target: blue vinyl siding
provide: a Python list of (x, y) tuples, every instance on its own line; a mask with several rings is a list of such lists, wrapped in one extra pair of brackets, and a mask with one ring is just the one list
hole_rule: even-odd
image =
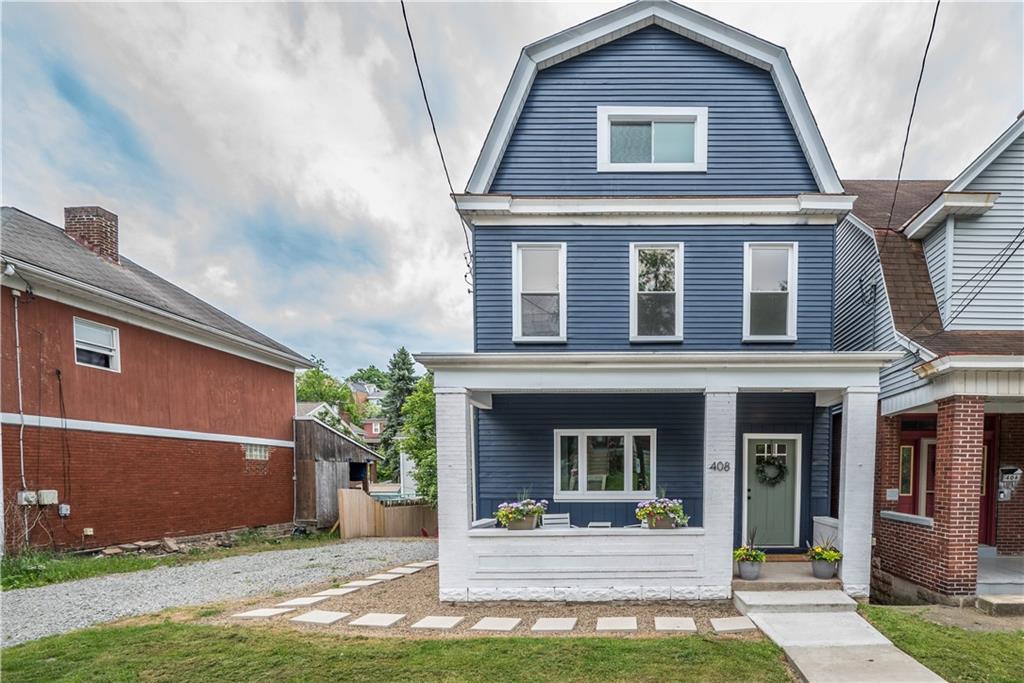
[[(813, 488), (819, 494), (821, 454), (815, 452), (815, 394), (784, 393), (776, 394), (740, 393), (737, 397), (737, 442), (735, 498), (736, 504), (734, 541), (737, 545), (743, 542), (742, 515), (746, 492), (743, 488), (744, 476), (743, 435), (749, 433), (778, 433), (801, 434), (801, 469), (800, 544), (802, 548), (812, 533), (812, 478), (816, 484)], [(824, 478), (827, 483), (827, 470)]]
[[(775, 195), (819, 191), (769, 72), (659, 27), (651, 26), (538, 72), (489, 191), (525, 195)], [(709, 107), (708, 164), (706, 173), (597, 173), (596, 168), (596, 107), (601, 105), (704, 106)]]
[[(493, 516), (500, 502), (517, 499), (524, 490), (532, 497), (552, 500), (554, 488), (554, 430), (568, 428), (641, 428), (657, 430), (656, 485), (670, 496), (682, 499), (692, 527), (702, 524), (704, 397), (698, 394), (554, 395), (494, 395), (491, 410), (477, 410), (477, 517)], [(617, 527), (635, 523), (635, 502), (551, 502), (549, 512), (569, 512), (573, 525), (584, 526), (591, 521), (610, 521)]]
[[(833, 225), (786, 227), (749, 226), (480, 228), (475, 231), (475, 347), (478, 352), (514, 351), (731, 350), (831, 350), (833, 238)], [(743, 277), (743, 243), (747, 241), (794, 241), (799, 243), (798, 301), (798, 340), (794, 343), (742, 343)], [(512, 242), (565, 242), (567, 244), (567, 344), (513, 344), (512, 339)], [(631, 242), (684, 242), (684, 341), (669, 343), (630, 343), (629, 338), (629, 246)]]

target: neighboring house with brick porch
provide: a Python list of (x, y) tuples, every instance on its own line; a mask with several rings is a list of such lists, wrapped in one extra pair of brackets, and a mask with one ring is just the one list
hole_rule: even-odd
[(69, 547), (86, 547), (218, 531), (232, 528), (291, 523), (293, 516), (293, 419), (296, 413), (294, 372), (311, 365), (300, 355), (133, 262), (120, 253), (117, 216), (99, 207), (66, 208), (64, 230), (15, 208), (2, 208), (2, 261), (2, 412), (3, 498), (7, 537), (22, 536), (27, 518), (34, 542)]
[(1017, 484), (1024, 462), (1024, 207), (1024, 119), (1019, 119), (953, 181), (902, 181), (891, 221), (894, 180), (844, 181), (847, 192), (858, 196), (853, 211), (839, 227), (836, 240), (836, 347), (848, 350), (897, 349), (904, 355), (881, 373), (874, 528), (873, 592), (881, 599), (920, 599), (959, 602), (976, 594), (1024, 593), (1024, 485)]
[[(840, 183), (785, 49), (675, 3), (641, 0), (525, 47), (520, 57), (464, 194), (455, 200), (473, 232), (474, 353), (420, 353), (416, 358), (434, 372), (436, 391), (441, 600), (501, 600), (727, 599), (733, 591), (732, 549), (757, 529), (757, 544), (778, 553), (800, 554), (816, 534), (815, 521), (837, 506), (838, 518), (830, 528), (846, 556), (839, 571), (847, 594), (867, 596), (870, 574), (874, 455), (879, 370), (899, 353), (837, 350), (832, 341), (834, 232), (854, 203)], [(521, 532), (493, 527), (496, 509), (525, 490), (570, 523)], [(664, 494), (682, 500), (690, 525), (672, 529), (642, 529), (635, 515), (637, 503)], [(830, 429), (835, 405), (846, 416), (838, 433)], [(842, 464), (831, 487), (833, 442)]]

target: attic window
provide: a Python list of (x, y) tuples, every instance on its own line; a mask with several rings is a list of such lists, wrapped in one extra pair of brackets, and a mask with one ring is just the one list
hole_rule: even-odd
[(597, 171), (602, 172), (707, 172), (707, 121), (708, 109), (704, 107), (647, 107), (599, 106), (597, 110)]

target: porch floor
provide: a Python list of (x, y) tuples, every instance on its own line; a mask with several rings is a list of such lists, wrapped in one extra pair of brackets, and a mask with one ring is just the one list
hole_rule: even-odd
[(763, 563), (760, 576), (757, 580), (749, 581), (741, 579), (736, 574), (732, 582), (733, 591), (835, 590), (842, 590), (841, 581), (837, 578), (826, 580), (818, 579), (813, 576), (809, 560), (799, 561), (771, 561)]
[(1024, 594), (1024, 556), (989, 556), (981, 555), (978, 559), (977, 595), (1019, 595)]

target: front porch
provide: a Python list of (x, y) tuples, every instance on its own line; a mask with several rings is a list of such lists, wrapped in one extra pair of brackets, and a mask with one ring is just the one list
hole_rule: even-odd
[[(799, 552), (815, 538), (814, 517), (829, 515), (835, 490), (838, 510), (834, 538), (847, 557), (839, 571), (844, 591), (857, 597), (868, 594), (871, 500), (878, 369), (891, 354), (778, 353), (774, 354), (535, 354), (477, 354), (417, 357), (436, 373), (441, 595), (442, 601), (531, 600), (590, 601), (608, 600), (727, 599), (734, 592), (732, 551), (755, 527), (763, 530), (775, 552)], [(481, 527), (501, 502), (525, 495), (550, 501), (549, 512), (568, 514), (572, 526), (521, 531)], [(682, 499), (690, 526), (668, 530), (640, 528), (633, 512), (638, 501), (660, 496)], [(786, 465), (772, 492), (785, 504), (752, 505), (772, 485), (759, 484), (752, 470), (769, 452)], [(831, 442), (835, 438), (843, 455), (836, 486), (831, 486)], [(832, 406), (840, 402), (847, 419), (840, 434), (830, 434)]]

